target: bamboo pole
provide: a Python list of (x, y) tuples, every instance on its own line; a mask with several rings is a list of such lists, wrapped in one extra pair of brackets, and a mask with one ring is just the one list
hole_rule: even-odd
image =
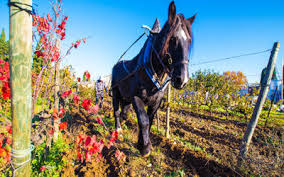
[[(54, 81), (55, 85), (54, 90), (54, 100), (55, 98), (54, 109), (56, 109), (58, 112), (59, 110), (59, 87), (60, 79), (59, 74), (60, 64), (60, 60), (58, 60), (55, 64), (55, 76)], [(56, 142), (58, 138), (59, 128), (59, 122), (60, 120), (58, 119), (54, 119), (54, 132), (53, 141)], [(58, 38), (56, 41), (56, 46), (60, 51), (60, 41)]]
[(9, 53), (11, 86), (11, 101), (12, 123), (12, 167), (15, 168), (13, 172), (15, 177), (26, 177), (30, 176), (30, 171), (31, 145), (30, 141), (31, 135), (31, 124), (32, 104), (31, 81), (32, 52), (32, 17), (29, 13), (32, 9), (32, 0), (15, 0), (9, 1), (10, 9), (10, 49)]
[(282, 58), (281, 68), (282, 70), (282, 78), (280, 79), (282, 84), (281, 89), (281, 96), (280, 107), (282, 110), (283, 104), (283, 97), (284, 83), (284, 67), (283, 62), (284, 58)]
[(157, 110), (156, 114), (157, 120), (157, 132), (159, 132), (160, 125), (159, 114)]
[(275, 65), (280, 44), (279, 42), (275, 42), (273, 46), (267, 67), (267, 70), (265, 75), (264, 80), (261, 84), (261, 88), (260, 93), (258, 97), (257, 102), (252, 115), (250, 121), (248, 125), (240, 147), (240, 156), (242, 157), (246, 157), (246, 156), (248, 149), (250, 143), (259, 117), (268, 92), (269, 87), (273, 73)]
[(173, 104), (175, 104), (176, 96), (176, 91), (173, 87)]
[(169, 134), (170, 128), (169, 123), (170, 125), (170, 108), (171, 92), (171, 86), (169, 83), (167, 93), (167, 105), (166, 120), (166, 136), (168, 139), (170, 135)]

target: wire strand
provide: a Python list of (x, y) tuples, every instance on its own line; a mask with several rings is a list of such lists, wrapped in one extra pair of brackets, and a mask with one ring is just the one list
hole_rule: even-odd
[(268, 52), (272, 50), (270, 49), (265, 49), (267, 50), (262, 50), (264, 51), (250, 53), (238, 55), (237, 56), (233, 56), (229, 57), (216, 59), (212, 60), (210, 60), (203, 62), (190, 64), (191, 66), (195, 66), (204, 64), (217, 62), (226, 60), (238, 58), (242, 57), (247, 56), (255, 55)]

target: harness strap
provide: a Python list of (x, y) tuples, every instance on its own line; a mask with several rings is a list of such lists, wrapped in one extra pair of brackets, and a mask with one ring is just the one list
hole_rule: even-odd
[[(144, 53), (141, 53), (138, 60), (138, 64), (136, 68), (130, 73), (130, 72), (124, 62), (123, 60), (122, 64), (124, 69), (128, 74), (125, 78), (121, 79), (124, 80), (128, 78), (134, 74), (139, 70), (144, 69), (146, 73), (153, 83), (157, 88), (159, 90), (163, 89), (168, 83), (169, 82), (172, 75), (170, 69), (171, 68), (177, 65), (184, 64), (188, 64), (190, 60), (185, 60), (170, 65), (170, 68), (166, 67), (164, 63), (161, 58), (161, 56), (154, 47), (153, 44), (151, 31), (149, 35), (145, 32), (144, 32), (121, 56), (118, 61), (122, 58), (129, 49), (146, 34), (148, 38), (147, 44), (146, 45), (144, 49)], [(162, 66), (164, 72), (168, 75), (163, 84), (161, 85), (159, 82), (159, 78), (157, 78), (154, 68), (149, 67), (148, 64), (152, 65), (151, 61), (150, 60), (151, 49), (152, 49), (157, 57), (157, 58), (159, 62)], [(178, 14), (174, 20), (174, 23), (178, 25), (174, 25), (169, 29), (169, 33), (171, 33), (177, 29), (181, 20)], [(169, 40), (171, 35), (169, 35), (165, 40), (162, 45), (161, 55), (162, 53), (162, 56), (165, 51), (165, 47)], [(113, 88), (119, 84), (116, 84), (111, 87)], [(186, 28), (186, 36), (188, 32)], [(164, 80), (163, 78), (162, 81)]]
[(126, 50), (120, 57), (117, 62), (118, 63), (128, 51), (131, 47), (141, 39), (145, 34), (144, 32), (143, 34), (139, 36), (140, 37), (136, 39)]
[(171, 65), (172, 67), (175, 66), (182, 64), (189, 64), (189, 60), (185, 60), (178, 62)]

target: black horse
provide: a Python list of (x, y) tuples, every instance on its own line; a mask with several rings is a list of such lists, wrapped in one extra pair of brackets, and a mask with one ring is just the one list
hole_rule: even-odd
[[(170, 81), (174, 88), (181, 89), (185, 86), (189, 78), (188, 69), (188, 65), (189, 61), (188, 56), (192, 45), (192, 36), (191, 27), (196, 15), (186, 20), (182, 14), (176, 14), (176, 8), (174, 2), (171, 2), (169, 6), (168, 15), (168, 20), (161, 30), (158, 19), (157, 19), (142, 49), (136, 57), (129, 61), (120, 61), (113, 67), (112, 74), (112, 86), (113, 104), (115, 120), (115, 127), (117, 131), (121, 131), (120, 118), (126, 119), (127, 112), (132, 104), (137, 115), (139, 127), (138, 145), (137, 147), (143, 156), (148, 156), (150, 153), (152, 145), (149, 137), (151, 125), (152, 125), (154, 116), (161, 103), (162, 98), (164, 94), (165, 89)], [(146, 104), (148, 107), (146, 112), (145, 108)], [(121, 107), (121, 113), (119, 109), (119, 104)]]

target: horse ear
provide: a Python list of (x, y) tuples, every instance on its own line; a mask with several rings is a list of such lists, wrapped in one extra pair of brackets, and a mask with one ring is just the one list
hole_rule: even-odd
[(187, 19), (190, 23), (191, 25), (193, 23), (197, 14), (197, 12), (195, 15)]
[(159, 33), (161, 31), (161, 27), (158, 19), (157, 17), (156, 20), (153, 26), (151, 31)]
[(171, 26), (174, 21), (176, 14), (176, 7), (174, 1), (172, 1), (169, 6), (168, 15), (168, 21)]

